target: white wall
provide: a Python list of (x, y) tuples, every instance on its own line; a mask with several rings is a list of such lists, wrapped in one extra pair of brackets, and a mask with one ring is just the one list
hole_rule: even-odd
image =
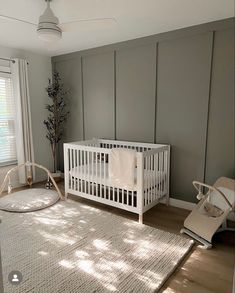
[[(35, 161), (40, 164), (41, 164), (50, 169), (52, 169), (52, 158), (49, 143), (45, 136), (46, 132), (42, 121), (47, 117), (47, 112), (45, 106), (48, 101), (47, 95), (45, 89), (47, 85), (49, 76), (51, 78), (51, 58), (47, 56), (43, 56), (38, 54), (22, 50), (12, 48), (0, 47), (0, 58), (22, 58), (26, 59), (29, 63), (29, 84), (31, 103), (32, 124), (33, 132), (33, 138), (35, 153)], [(0, 185), (6, 172), (10, 167), (6, 167), (4, 168), (0, 168)], [(37, 180), (42, 179), (42, 174), (37, 172)], [(0, 59), (0, 64), (4, 63)], [(17, 181), (17, 177), (13, 178)]]

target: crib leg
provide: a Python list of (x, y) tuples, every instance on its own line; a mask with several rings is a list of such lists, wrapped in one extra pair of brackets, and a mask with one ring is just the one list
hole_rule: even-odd
[(143, 224), (143, 214), (139, 214), (139, 224)]
[(169, 202), (170, 200), (169, 195), (166, 195), (165, 203), (168, 207), (169, 206)]
[(67, 200), (68, 196), (68, 194), (69, 193), (65, 192), (65, 196), (64, 199)]

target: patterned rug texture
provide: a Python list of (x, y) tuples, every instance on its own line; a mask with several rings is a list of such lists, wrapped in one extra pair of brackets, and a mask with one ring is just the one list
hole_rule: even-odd
[[(93, 207), (70, 200), (60, 202), (49, 208), (35, 212), (22, 214), (0, 211), (1, 222), (0, 227), (0, 237), (4, 284), (4, 293), (57, 293), (128, 292), (139, 293), (156, 292), (176, 268), (193, 245), (192, 241), (177, 235), (156, 229)], [(13, 285), (8, 282), (8, 274), (12, 271), (20, 271), (24, 277), (20, 285)]]

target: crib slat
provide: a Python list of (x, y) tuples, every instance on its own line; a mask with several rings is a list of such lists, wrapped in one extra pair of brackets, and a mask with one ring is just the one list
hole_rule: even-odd
[(150, 202), (151, 204), (153, 200), (152, 196), (153, 197), (152, 193), (153, 195), (153, 171), (152, 160), (153, 156), (151, 154), (150, 159), (150, 184), (151, 188), (150, 193)]
[[(73, 163), (73, 167), (74, 173), (76, 171), (75, 166), (75, 149), (73, 149), (72, 153), (73, 151), (73, 159), (72, 157)], [(76, 176), (74, 176), (73, 183), (73, 188), (75, 191), (75, 182), (76, 178), (75, 180)]]
[[(110, 188), (110, 185), (111, 185), (111, 179), (108, 177), (108, 182), (110, 183), (108, 184), (109, 186), (108, 186), (108, 198), (110, 200), (111, 198), (110, 198), (111, 188)], [(108, 155), (108, 162), (109, 162), (109, 155)], [(109, 173), (108, 173), (108, 176), (109, 176)], [(109, 171), (108, 172), (109, 172)]]
[(99, 155), (100, 157), (99, 161), (100, 159), (99, 166), (99, 171), (100, 169), (99, 174), (100, 188), (100, 192), (99, 196), (102, 197), (102, 154), (100, 151)]
[(151, 200), (151, 186), (152, 188), (151, 183), (151, 156), (148, 156), (149, 166), (148, 179), (149, 191), (148, 204), (150, 204)]
[(152, 175), (153, 173), (152, 178), (152, 183), (153, 187), (151, 188), (153, 188), (152, 197), (152, 201), (156, 200), (155, 199), (155, 162), (154, 164), (155, 155), (153, 155), (152, 158), (152, 166), (153, 170), (151, 171), (153, 172)]
[[(78, 165), (78, 150), (76, 149), (75, 153), (76, 157), (75, 155), (76, 159), (75, 158), (76, 165), (76, 173), (77, 175)], [(78, 178), (76, 175), (76, 191), (78, 191)]]
[(158, 199), (160, 196), (161, 182), (160, 173), (161, 175), (160, 170), (160, 154), (158, 154), (158, 175), (159, 173), (158, 178)]
[(153, 180), (154, 190), (153, 194), (153, 198), (154, 202), (156, 198), (156, 189), (157, 191), (156, 184), (157, 180), (156, 175), (157, 177), (156, 164), (156, 156), (154, 153), (153, 158), (153, 177), (154, 175)]
[(102, 160), (104, 160), (103, 164), (103, 168), (102, 166), (103, 170), (103, 197), (106, 198), (106, 169), (105, 158), (105, 154), (104, 153), (102, 154), (104, 159)]
[[(82, 152), (83, 151), (79, 150), (79, 178), (81, 178), (82, 174), (82, 168), (81, 170), (82, 166)], [(82, 193), (82, 179), (79, 179), (79, 189)]]
[(88, 192), (90, 195), (91, 190), (90, 192), (90, 181), (91, 183), (90, 178), (90, 152), (87, 152), (87, 164), (88, 178)]
[(148, 163), (147, 156), (145, 159), (145, 167), (144, 180), (146, 188), (144, 189), (146, 189), (145, 204), (146, 205), (147, 205), (148, 197), (148, 182), (147, 177)]
[(162, 153), (162, 192), (161, 196), (163, 196), (164, 192), (164, 174), (163, 176), (164, 172), (164, 150)]
[(162, 158), (162, 151), (160, 154), (160, 196), (162, 196), (162, 163), (163, 165)]
[(80, 158), (79, 150), (77, 150), (77, 162), (76, 160), (77, 166), (77, 170), (76, 174), (77, 178), (77, 190), (80, 191), (80, 181), (79, 176), (80, 178), (79, 174), (80, 166), (80, 160), (79, 162)]
[(81, 166), (80, 170), (81, 174), (81, 192), (83, 193), (84, 192), (83, 179), (83, 151), (82, 149), (80, 153), (81, 157)]
[(165, 182), (166, 184), (165, 179), (165, 172), (166, 158), (166, 154), (164, 150), (163, 155), (163, 194), (165, 194), (165, 185), (166, 187)]
[(70, 175), (69, 178), (69, 188), (71, 188), (71, 182), (72, 178), (71, 171), (71, 158), (70, 160), (71, 156), (71, 150), (72, 149), (68, 148), (68, 161), (69, 175)]
[[(73, 167), (72, 166), (72, 149), (70, 149), (70, 168), (71, 172)], [(70, 186), (72, 190), (72, 188), (73, 177), (71, 174), (71, 179)]]
[(86, 158), (86, 153), (87, 153), (85, 149), (84, 151), (84, 192), (87, 193), (86, 179), (87, 175), (87, 171)]
[(85, 182), (86, 174), (86, 161), (85, 160), (86, 152), (84, 149), (83, 154), (83, 183), (84, 193), (88, 193), (86, 191), (86, 180)]
[(147, 158), (147, 167), (146, 174), (147, 188), (147, 204), (149, 204), (149, 194), (150, 192), (149, 187), (150, 189), (149, 184), (149, 155)]
[(95, 153), (91, 152), (91, 194), (93, 197), (94, 193), (94, 165), (93, 167), (94, 159), (94, 154)]
[(97, 183), (98, 179), (97, 181), (98, 175), (98, 152), (94, 153), (96, 154), (96, 162), (95, 163), (96, 173), (95, 177), (96, 175), (96, 195), (98, 198), (98, 181)]
[(158, 180), (157, 195), (158, 199), (160, 195), (160, 186), (161, 182), (160, 178), (161, 180), (160, 175), (160, 156), (158, 152), (157, 157), (157, 164), (158, 176)]
[(147, 204), (149, 204), (150, 194), (150, 180), (149, 176), (150, 166), (150, 159), (149, 161), (150, 157), (148, 155), (147, 160), (148, 163), (146, 164), (148, 165), (147, 172), (147, 185), (148, 191)]

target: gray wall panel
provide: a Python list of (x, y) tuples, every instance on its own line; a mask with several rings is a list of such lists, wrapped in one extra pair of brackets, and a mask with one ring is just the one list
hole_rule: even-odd
[(107, 138), (114, 139), (114, 52), (104, 54), (100, 54), (87, 56), (83, 58), (83, 76), (84, 98), (84, 111), (85, 133), (85, 138), (88, 139), (95, 137), (103, 138)]
[(218, 177), (223, 176), (234, 177), (234, 168), (235, 164), (234, 159), (234, 136), (235, 132), (234, 125), (234, 30), (227, 30), (225, 31), (215, 32), (213, 67), (209, 116), (208, 135), (207, 152), (206, 171), (206, 182), (212, 184), (216, 181)]
[[(67, 98), (68, 107), (70, 111), (67, 122), (65, 124), (65, 134), (62, 142), (67, 142), (78, 141), (83, 139), (83, 120), (82, 97), (82, 93), (81, 70), (81, 62), (80, 57), (76, 59), (72, 59), (65, 62), (62, 61), (55, 64), (55, 68), (60, 74), (64, 84), (65, 89), (68, 89), (69, 91)], [(62, 143), (60, 146), (60, 168), (63, 169), (63, 154)]]
[(133, 141), (138, 141), (153, 142), (154, 138), (155, 97), (155, 85), (156, 79), (155, 75), (156, 71), (156, 45), (149, 45), (151, 46), (146, 46), (129, 49), (125, 49), (117, 51), (116, 62), (116, 115), (117, 135), (117, 139)]
[(203, 180), (204, 172), (205, 149), (208, 105), (210, 73), (212, 46), (212, 34), (205, 34), (196, 36), (159, 43), (158, 57), (158, 80), (157, 103), (156, 140), (162, 143), (168, 143), (172, 146), (171, 167), (171, 190), (174, 197), (190, 201), (194, 200), (195, 193), (192, 186), (192, 180)]

